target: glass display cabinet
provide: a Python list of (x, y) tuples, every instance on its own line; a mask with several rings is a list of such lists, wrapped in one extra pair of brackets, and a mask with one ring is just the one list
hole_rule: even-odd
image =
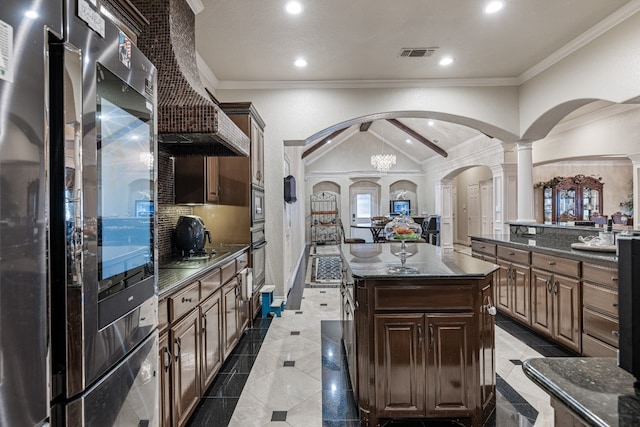
[(562, 223), (572, 221), (590, 221), (593, 217), (602, 216), (603, 184), (600, 178), (582, 175), (578, 175), (571, 177), (556, 177), (546, 182), (540, 184), (543, 188), (543, 216), (545, 224), (558, 223)]

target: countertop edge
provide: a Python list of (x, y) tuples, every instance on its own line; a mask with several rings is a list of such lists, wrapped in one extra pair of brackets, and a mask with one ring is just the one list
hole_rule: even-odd
[(539, 246), (529, 245), (525, 243), (508, 241), (489, 236), (474, 235), (470, 236), (471, 240), (475, 240), (523, 249), (524, 249), (534, 252), (545, 253), (551, 255), (561, 255), (568, 258), (580, 261), (587, 261), (596, 263), (600, 265), (614, 268), (618, 266), (617, 255), (604, 255), (607, 253), (599, 252), (594, 252), (582, 251), (578, 253), (571, 250), (565, 250)]
[(585, 422), (591, 425), (599, 427), (609, 427), (609, 425), (603, 421), (576, 400), (566, 393), (552, 382), (546, 376), (531, 365), (530, 361), (537, 359), (535, 358), (524, 360), (522, 365), (522, 369), (526, 376), (551, 396), (565, 405), (569, 408)]
[[(229, 259), (237, 257), (238, 254), (249, 249), (251, 245), (245, 244), (247, 245), (238, 244), (236, 248), (234, 244), (234, 250), (228, 252), (227, 256), (219, 259), (214, 263), (202, 269), (194, 269), (194, 273), (178, 281), (174, 284), (162, 290), (158, 289), (158, 298), (161, 299), (165, 297), (169, 294), (177, 291), (188, 284), (193, 282), (196, 277), (206, 274), (212, 270), (219, 267), (223, 263)], [(158, 277), (162, 268), (158, 267)]]

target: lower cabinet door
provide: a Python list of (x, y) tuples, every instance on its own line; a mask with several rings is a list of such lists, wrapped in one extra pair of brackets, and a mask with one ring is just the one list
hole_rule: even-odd
[(581, 348), (582, 312), (579, 280), (559, 275), (554, 275), (554, 281), (552, 289), (554, 294), (554, 338), (559, 342), (569, 348), (579, 353), (581, 352)]
[(222, 360), (221, 327), (221, 316), (222, 312), (221, 301), (221, 292), (217, 291), (201, 304), (201, 333), (202, 359), (201, 388), (203, 393), (212, 381), (221, 366)]
[(511, 277), (512, 275), (511, 288), (512, 296), (511, 303), (512, 301), (511, 309), (514, 317), (526, 324), (530, 324), (531, 320), (530, 303), (530, 267), (514, 264), (513, 263)]
[(425, 416), (425, 369), (422, 343), (424, 339), (424, 314), (390, 315), (375, 315), (375, 328), (376, 344), (375, 353), (376, 405), (378, 417), (383, 418)]
[(228, 283), (223, 286), (222, 291), (223, 313), (223, 341), (224, 359), (228, 356), (236, 345), (239, 340), (238, 327), (238, 312), (237, 308), (238, 282), (237, 277), (233, 277)]
[(172, 423), (171, 418), (172, 412), (171, 410), (172, 406), (171, 393), (170, 395), (172, 367), (173, 364), (172, 355), (169, 345), (169, 332), (162, 334), (159, 338), (159, 369), (160, 415), (160, 423), (161, 427), (171, 427)]
[(511, 281), (511, 266), (500, 261), (498, 261), (499, 268), (496, 273), (497, 280), (496, 289), (496, 306), (503, 312), (509, 314), (511, 313), (510, 283)]
[(426, 314), (427, 340), (425, 344), (427, 348), (427, 415), (439, 417), (464, 416), (472, 416), (476, 406), (475, 398), (478, 394), (474, 392), (476, 380), (474, 354), (474, 348), (471, 337), (477, 334), (477, 327), (474, 327), (474, 313), (462, 314), (464, 313), (448, 314)]
[(200, 349), (199, 344), (200, 340), (199, 323), (200, 319), (199, 310), (196, 309), (171, 328), (174, 367), (173, 372), (173, 407), (174, 425), (180, 427), (186, 424), (191, 413), (200, 400)]
[(552, 273), (545, 272), (537, 269), (531, 268), (531, 306), (532, 328), (545, 335), (551, 337), (553, 332), (552, 321), (553, 323), (553, 277)]

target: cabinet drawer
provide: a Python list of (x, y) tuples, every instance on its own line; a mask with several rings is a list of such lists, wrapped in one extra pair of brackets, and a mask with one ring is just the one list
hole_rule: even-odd
[(497, 246), (497, 256), (502, 259), (508, 261), (521, 264), (530, 265), (530, 252), (528, 251), (501, 246)]
[(597, 286), (584, 282), (583, 285), (583, 306), (608, 314), (617, 319), (618, 317), (618, 292), (614, 290)]
[(201, 284), (201, 299), (204, 300), (221, 286), (221, 273), (220, 269), (216, 268), (205, 276), (200, 280)]
[(223, 284), (230, 280), (230, 279), (236, 275), (236, 263), (235, 259), (228, 262), (221, 267), (221, 281)]
[(408, 287), (408, 286), (399, 287), (395, 286), (376, 286), (374, 291), (375, 297), (375, 301), (374, 305), (376, 310), (414, 310), (437, 311), (447, 310), (464, 311), (472, 311), (474, 302), (473, 298), (472, 285), (455, 285), (441, 285)]
[(585, 281), (596, 283), (606, 286), (618, 289), (618, 270), (610, 268), (593, 265), (594, 264), (583, 263), (583, 267), (582, 276)]
[(618, 341), (617, 332), (619, 328), (616, 320), (608, 316), (586, 309), (583, 311), (583, 332), (599, 339), (613, 346), (618, 347)]
[(248, 266), (248, 253), (244, 253), (236, 258), (236, 271), (239, 272)]
[(496, 254), (496, 249), (497, 245), (480, 241), (472, 241), (471, 246), (472, 252), (476, 252), (488, 255), (495, 256)]
[(579, 261), (533, 252), (531, 262), (533, 267), (560, 274), (572, 277), (580, 277), (580, 261)]
[(595, 338), (585, 334), (582, 334), (582, 353), (584, 356), (595, 357), (616, 357), (617, 353), (616, 348), (609, 345)]
[(178, 319), (196, 307), (199, 302), (199, 282), (194, 282), (177, 293), (169, 297), (170, 317), (170, 321), (172, 322)]

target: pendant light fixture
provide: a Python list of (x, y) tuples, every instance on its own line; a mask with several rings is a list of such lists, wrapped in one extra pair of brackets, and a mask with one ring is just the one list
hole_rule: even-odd
[(371, 164), (377, 171), (382, 172), (388, 172), (392, 166), (396, 164), (396, 156), (392, 154), (384, 154), (384, 122), (381, 128), (381, 133), (382, 147), (381, 154), (376, 154), (371, 156)]

